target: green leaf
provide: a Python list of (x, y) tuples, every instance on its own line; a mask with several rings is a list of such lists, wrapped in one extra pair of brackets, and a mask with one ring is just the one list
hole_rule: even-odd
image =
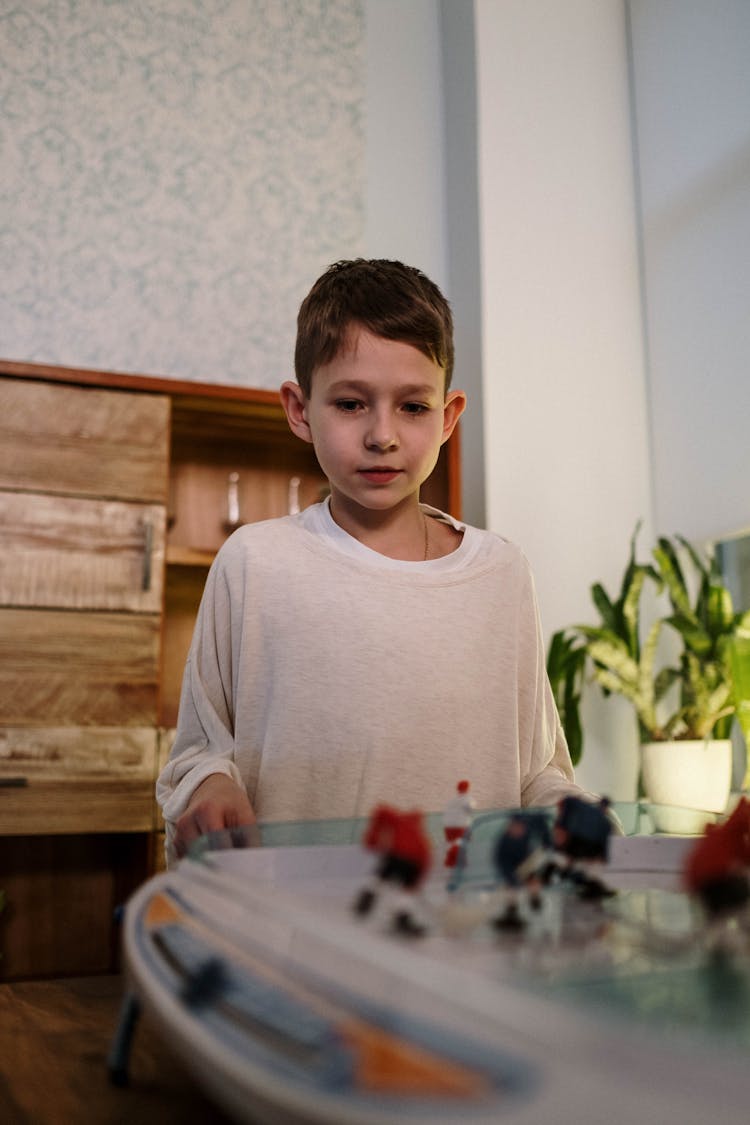
[(637, 683), (630, 680), (625, 680), (622, 676), (602, 664), (594, 668), (593, 675), (596, 683), (608, 693), (612, 693), (621, 695), (634, 704), (637, 693)]
[(564, 709), (564, 719), (561, 713), (561, 719), (572, 763), (575, 767), (580, 761), (583, 748), (583, 731), (576, 699), (576, 707)]
[(706, 606), (706, 625), (710, 634), (714, 637), (724, 634), (734, 626), (734, 609), (730, 591), (721, 584), (712, 583), (708, 586)]
[(583, 733), (580, 718), (580, 699), (586, 659), (586, 650), (577, 633), (566, 630), (561, 630), (554, 634), (550, 642), (547, 659), (547, 671), (561, 723), (574, 765), (580, 759), (583, 743)]
[(662, 620), (657, 620), (650, 628), (646, 641), (643, 647), (639, 671), (639, 690), (638, 713), (642, 725), (651, 732), (656, 732), (657, 724), (655, 704), (654, 677), (654, 670), (656, 655), (662, 624)]
[(665, 623), (670, 625), (679, 632), (688, 648), (698, 655), (708, 655), (712, 650), (713, 646), (711, 637), (700, 626), (693, 617), (686, 617), (682, 614), (677, 613), (665, 619)]
[(632, 685), (633, 689), (637, 689), (639, 677), (639, 671), (638, 664), (630, 655), (622, 642), (615, 644), (605, 640), (596, 640), (589, 644), (589, 655), (594, 662), (613, 673), (625, 684)]
[(672, 667), (666, 667), (661, 669), (657, 674), (654, 681), (654, 696), (655, 702), (659, 702), (666, 694), (669, 689), (680, 679), (681, 673), (679, 669)]
[(639, 610), (641, 596), (646, 577), (646, 571), (642, 568), (638, 567), (633, 570), (632, 577), (622, 605), (622, 616), (626, 634), (625, 638), (629, 651), (634, 658), (638, 658), (640, 649), (639, 626), (640, 619)]
[(626, 642), (617, 632), (600, 627), (586, 626), (582, 625), (577, 627), (582, 636), (586, 637), (588, 654), (590, 655), (591, 643), (602, 642), (621, 648), (623, 652), (627, 654), (628, 650)]
[(639, 519), (631, 536), (629, 548), (629, 555), (621, 586), (619, 602), (624, 605), (637, 565), (636, 558), (637, 539), (643, 522)]
[(619, 633), (619, 624), (617, 611), (603, 587), (600, 583), (595, 583), (591, 588), (591, 596), (598, 611), (605, 627), (615, 633)]
[(662, 538), (658, 539), (659, 546), (654, 548), (653, 553), (658, 565), (661, 576), (666, 586), (671, 600), (676, 610), (685, 617), (694, 619), (694, 613), (690, 601), (685, 581), (674, 549), (668, 540)]
[(546, 665), (549, 678), (551, 682), (556, 681), (562, 674), (565, 666), (566, 654), (568, 650), (569, 643), (564, 629), (553, 634), (549, 645)]
[(709, 694), (707, 702), (707, 712), (716, 716), (714, 722), (718, 718), (732, 713), (733, 708), (731, 704), (731, 685), (726, 682), (722, 682)]
[(733, 697), (739, 713), (740, 708), (750, 707), (750, 636), (739, 629), (729, 641), (727, 647), (727, 653), (732, 679)]
[(698, 553), (693, 545), (681, 535), (676, 535), (675, 538), (687, 552), (696, 570), (704, 581), (708, 584), (712, 578), (718, 578), (719, 574), (717, 565), (714, 559), (710, 564), (707, 564), (705, 559)]

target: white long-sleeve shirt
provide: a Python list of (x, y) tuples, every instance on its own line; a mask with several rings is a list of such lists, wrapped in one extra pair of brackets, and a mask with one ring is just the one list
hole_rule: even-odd
[(453, 554), (421, 564), (385, 559), (334, 527), (324, 504), (302, 513), (241, 527), (222, 547), (208, 575), (184, 677), (176, 737), (171, 756), (156, 785), (169, 833), (199, 783), (214, 772), (226, 773), (245, 788), (260, 820), (289, 820), (367, 816), (379, 801), (430, 811), (442, 809), (460, 778), (469, 778), (478, 808), (548, 805), (578, 790), (546, 673), (544, 649), (531, 573), (523, 553), (499, 536), (460, 524), (427, 507), (428, 516), (447, 520), (464, 531), (463, 542)]

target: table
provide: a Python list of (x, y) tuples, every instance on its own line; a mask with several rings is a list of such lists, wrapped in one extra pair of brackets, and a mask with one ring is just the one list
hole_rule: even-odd
[(135, 1122), (141, 1125), (226, 1125), (229, 1119), (207, 1099), (184, 1068), (174, 1059), (144, 1012), (136, 1029), (131, 1057), (131, 1081), (125, 1089), (112, 1086), (108, 1079), (106, 1063), (123, 993), (123, 980), (118, 974), (59, 980), (18, 982), (0, 985), (0, 1119), (7, 1125), (116, 1125)]

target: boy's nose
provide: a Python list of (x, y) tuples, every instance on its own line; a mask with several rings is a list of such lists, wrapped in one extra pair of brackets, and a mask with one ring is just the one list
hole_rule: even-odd
[(395, 427), (390, 419), (382, 418), (373, 418), (372, 423), (366, 435), (366, 443), (369, 448), (384, 450), (396, 447), (398, 443)]

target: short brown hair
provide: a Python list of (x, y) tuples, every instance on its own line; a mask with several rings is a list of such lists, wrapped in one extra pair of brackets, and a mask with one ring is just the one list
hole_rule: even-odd
[(450, 305), (438, 287), (419, 270), (397, 261), (361, 258), (333, 263), (314, 284), (302, 303), (298, 314), (295, 365), (296, 379), (306, 398), (310, 395), (313, 372), (319, 366), (331, 362), (346, 344), (351, 328), (358, 325), (374, 335), (412, 345), (443, 369), (445, 376), (445, 391), (450, 387), (454, 360), (453, 325)]

